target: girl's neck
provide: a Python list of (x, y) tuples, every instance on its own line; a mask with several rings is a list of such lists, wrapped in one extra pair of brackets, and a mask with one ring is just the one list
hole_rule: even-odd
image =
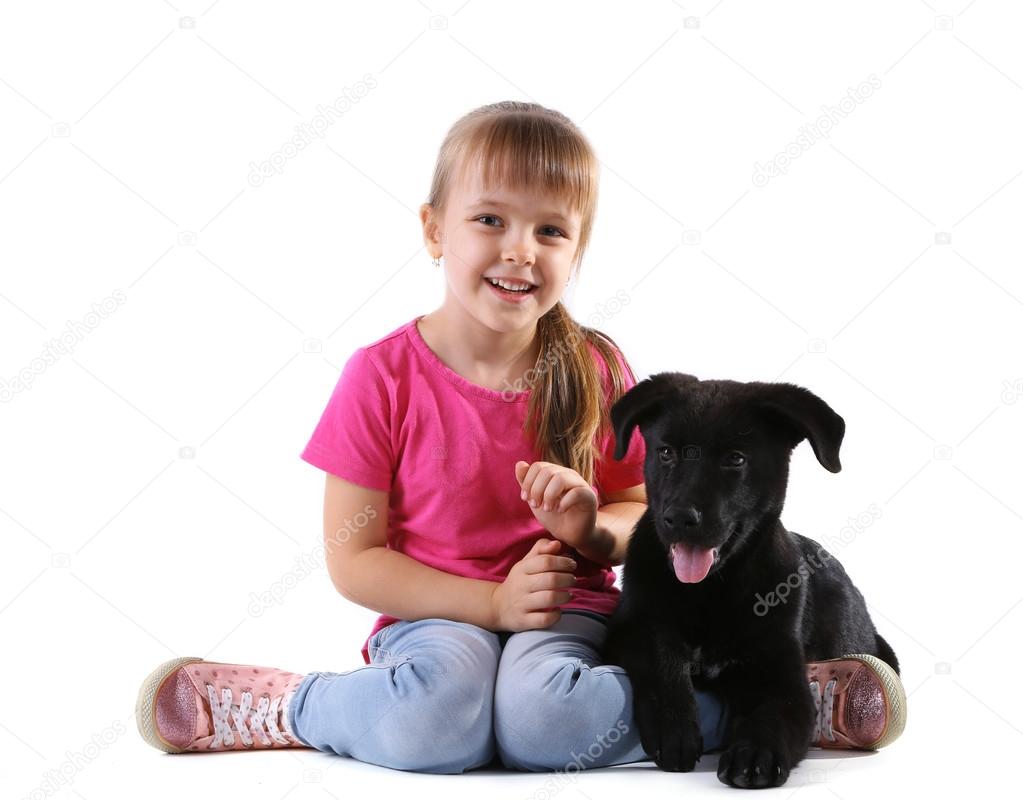
[(468, 317), (453, 319), (442, 308), (421, 317), (417, 323), (419, 332), (428, 346), (447, 366), (470, 382), (499, 392), (511, 388), (518, 391), (532, 387), (520, 383), (525, 373), (536, 365), (540, 350), (535, 321), (530, 329), (508, 332), (495, 331)]

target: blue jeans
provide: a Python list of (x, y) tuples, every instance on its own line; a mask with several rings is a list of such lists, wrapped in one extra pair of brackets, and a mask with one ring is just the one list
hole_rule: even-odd
[[(528, 771), (574, 770), (647, 760), (633, 716), (631, 682), (621, 666), (600, 664), (599, 652), (606, 635), (606, 617), (597, 613), (569, 610), (548, 629), (496, 633), (471, 624), (436, 618), (395, 622), (373, 635), (368, 647), (371, 663), (343, 673), (312, 672), (303, 679), (289, 707), (289, 723), (296, 736), (310, 747), (386, 767), (427, 773), (459, 773), (489, 765)], [(705, 752), (722, 748), (728, 712), (713, 693), (695, 692)]]

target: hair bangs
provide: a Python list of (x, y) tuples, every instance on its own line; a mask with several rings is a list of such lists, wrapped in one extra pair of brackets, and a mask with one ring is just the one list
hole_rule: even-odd
[(530, 114), (492, 115), (481, 122), (462, 142), (463, 151), (460, 161), (467, 175), (476, 175), (485, 189), (503, 188), (556, 199), (578, 213), (583, 220), (592, 217), (597, 195), (597, 164), (591, 150), (582, 146), (577, 136), (569, 135), (558, 121)]

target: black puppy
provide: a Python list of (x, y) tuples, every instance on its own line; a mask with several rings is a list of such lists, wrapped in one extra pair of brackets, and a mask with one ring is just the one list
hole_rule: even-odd
[[(615, 460), (621, 459), (637, 424), (647, 445), (644, 472), (649, 507), (636, 525), (624, 560), (621, 602), (609, 622), (603, 658), (626, 669), (634, 689), (634, 715), (646, 753), (665, 771), (692, 771), (703, 749), (693, 688), (714, 690), (730, 708), (731, 722), (717, 772), (721, 782), (746, 789), (781, 785), (809, 749), (818, 712), (807, 682), (805, 662), (861, 653), (876, 656), (898, 671), (898, 663), (890, 646), (876, 631), (861, 595), (836, 559), (815, 541), (786, 530), (779, 520), (784, 502), (791, 450), (806, 437), (820, 463), (832, 473), (840, 470), (839, 449), (845, 430), (844, 420), (812, 392), (793, 384), (700, 380), (689, 374), (659, 373), (635, 385), (610, 410), (616, 441)], [(773, 592), (783, 585), (788, 593), (781, 603)]]

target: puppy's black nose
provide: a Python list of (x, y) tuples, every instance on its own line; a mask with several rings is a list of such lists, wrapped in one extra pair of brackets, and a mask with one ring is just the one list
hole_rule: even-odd
[(692, 505), (687, 505), (678, 510), (673, 507), (666, 508), (662, 517), (665, 525), (670, 528), (676, 527), (676, 522), (686, 528), (698, 526), (701, 522), (702, 518), (702, 513)]

